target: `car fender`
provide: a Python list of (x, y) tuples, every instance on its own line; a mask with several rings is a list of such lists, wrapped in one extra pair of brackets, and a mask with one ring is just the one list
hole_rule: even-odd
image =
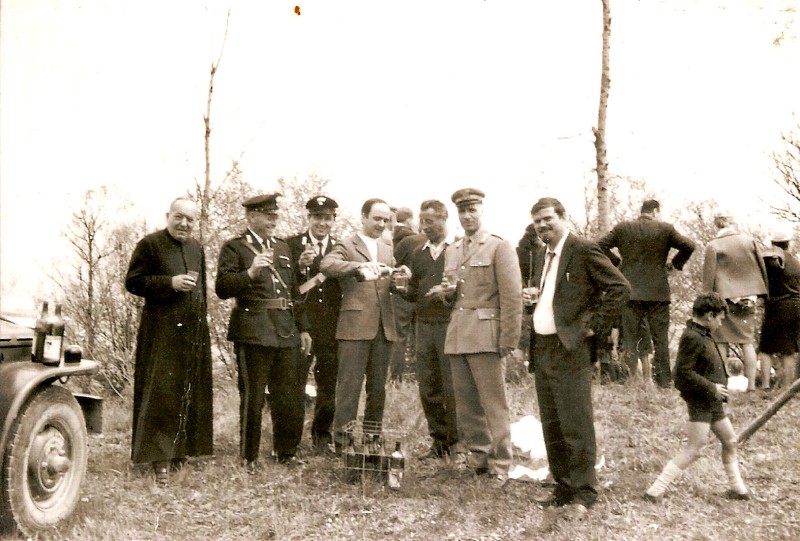
[(0, 422), (2, 423), (0, 433), (0, 464), (2, 464), (7, 443), (8, 435), (17, 416), (28, 399), (40, 386), (51, 384), (58, 379), (75, 375), (95, 374), (100, 368), (99, 362), (85, 359), (78, 363), (70, 364), (63, 363), (57, 366), (47, 366), (39, 363), (29, 362), (13, 362), (0, 364)]

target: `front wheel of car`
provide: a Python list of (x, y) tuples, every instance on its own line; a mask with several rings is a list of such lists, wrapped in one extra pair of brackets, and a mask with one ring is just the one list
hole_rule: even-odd
[(67, 389), (57, 386), (47, 386), (31, 397), (19, 415), (10, 435), (2, 469), (2, 495), (0, 523), (3, 531), (17, 530), (28, 535), (53, 527), (72, 513), (80, 497), (81, 485), (86, 472), (88, 452), (88, 441), (84, 418), (79, 404)]

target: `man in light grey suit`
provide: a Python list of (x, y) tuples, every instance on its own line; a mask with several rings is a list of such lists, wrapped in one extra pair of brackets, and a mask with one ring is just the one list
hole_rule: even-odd
[(320, 270), (327, 278), (338, 278), (342, 292), (342, 301), (337, 325), (336, 338), (338, 342), (338, 366), (334, 420), (334, 444), (339, 451), (345, 442), (345, 426), (357, 416), (361, 388), (366, 376), (366, 405), (364, 415), (365, 425), (378, 428), (382, 422), (390, 346), (396, 339), (391, 272), (394, 262), (392, 246), (380, 238), (391, 218), (390, 207), (382, 199), (368, 199), (361, 208), (362, 231), (338, 243), (321, 261)]

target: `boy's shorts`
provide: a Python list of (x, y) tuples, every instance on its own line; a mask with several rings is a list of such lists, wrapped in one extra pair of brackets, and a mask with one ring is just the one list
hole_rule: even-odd
[(722, 401), (716, 400), (712, 403), (700, 403), (687, 401), (687, 406), (689, 414), (689, 418), (691, 422), (700, 422), (712, 424), (725, 418), (726, 416)]

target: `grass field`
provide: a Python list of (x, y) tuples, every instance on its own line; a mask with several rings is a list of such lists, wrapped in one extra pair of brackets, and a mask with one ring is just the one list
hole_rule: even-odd
[[(550, 493), (541, 483), (514, 481), (499, 489), (483, 479), (465, 478), (451, 465), (408, 459), (402, 490), (392, 491), (378, 483), (348, 484), (342, 481), (342, 465), (338, 460), (307, 456), (305, 468), (291, 470), (265, 461), (253, 476), (246, 473), (238, 461), (238, 397), (233, 383), (227, 380), (215, 390), (215, 456), (190, 461), (182, 471), (173, 474), (168, 488), (157, 488), (151, 473), (130, 466), (130, 404), (122, 400), (106, 402), (104, 435), (91, 438), (89, 468), (81, 504), (72, 517), (55, 531), (45, 533), (40, 539), (132, 541), (137, 540), (470, 540), (721, 540), (800, 540), (800, 399), (792, 400), (739, 450), (742, 470), (754, 498), (748, 502), (730, 502), (722, 496), (727, 487), (716, 441), (711, 439), (705, 453), (672, 488), (659, 506), (642, 501), (641, 494), (682, 443), (686, 413), (677, 393), (638, 384), (595, 386), (594, 400), (606, 461), (599, 477), (601, 487), (599, 501), (582, 520), (561, 518), (556, 512), (543, 512), (533, 501)], [(413, 380), (390, 386), (387, 399), (386, 426), (401, 433), (408, 456), (427, 447), (427, 429)], [(750, 394), (733, 396), (728, 409), (737, 432), (765, 409), (773, 396)], [(537, 411), (532, 379), (526, 375), (520, 383), (509, 384), (513, 420)], [(266, 414), (263, 452), (270, 452), (270, 431)]]

